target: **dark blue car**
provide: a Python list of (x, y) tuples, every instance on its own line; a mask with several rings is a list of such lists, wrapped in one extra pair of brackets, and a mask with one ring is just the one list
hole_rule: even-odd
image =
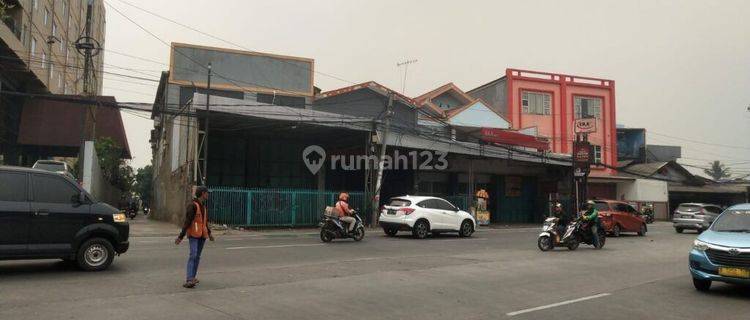
[(750, 204), (743, 204), (733, 206), (727, 209), (716, 219), (708, 230), (697, 237), (689, 256), (689, 266), (695, 288), (700, 291), (708, 291), (713, 281), (746, 285), (750, 285)]

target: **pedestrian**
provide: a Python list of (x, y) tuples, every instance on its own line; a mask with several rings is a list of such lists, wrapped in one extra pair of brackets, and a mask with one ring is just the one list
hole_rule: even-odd
[(182, 286), (186, 288), (194, 288), (199, 282), (196, 277), (201, 255), (206, 240), (215, 241), (207, 222), (207, 210), (205, 205), (209, 195), (208, 187), (203, 186), (198, 186), (195, 191), (195, 198), (187, 207), (185, 219), (182, 229), (179, 235), (175, 240), (175, 244), (179, 245), (187, 234), (189, 243), (189, 257), (187, 263), (187, 272), (186, 281)]

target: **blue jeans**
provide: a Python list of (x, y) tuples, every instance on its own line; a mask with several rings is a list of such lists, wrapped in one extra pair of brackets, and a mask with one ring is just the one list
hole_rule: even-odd
[(598, 231), (599, 227), (598, 222), (592, 222), (591, 227), (592, 236), (593, 240), (593, 243), (595, 247), (598, 247), (600, 239), (599, 238)]
[(190, 250), (189, 258), (187, 264), (187, 281), (192, 280), (196, 277), (201, 255), (206, 239), (204, 238), (195, 238), (188, 236), (189, 244), (189, 252)]

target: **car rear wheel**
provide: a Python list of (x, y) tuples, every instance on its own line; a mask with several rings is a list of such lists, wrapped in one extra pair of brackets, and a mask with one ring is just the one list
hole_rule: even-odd
[(469, 237), (473, 234), (474, 230), (472, 223), (467, 220), (462, 223), (460, 227), (459, 236), (464, 237)]
[(644, 224), (642, 224), (639, 231), (638, 230), (638, 235), (640, 236), (644, 236), (646, 234), (647, 230), (646, 225)]
[(424, 220), (418, 220), (414, 225), (412, 232), (413, 236), (418, 239), (422, 239), (426, 238), (429, 232), (429, 227), (428, 223)]
[(681, 228), (675, 228), (675, 231), (678, 233), (683, 233), (684, 230)]
[(385, 234), (390, 237), (391, 237), (395, 236), (398, 232), (398, 229), (394, 227), (383, 228)]
[(620, 237), (621, 232), (621, 228), (620, 226), (616, 224), (613, 228), (612, 232), (612, 236), (615, 237)]
[(696, 290), (703, 292), (709, 291), (712, 283), (710, 280), (706, 280), (698, 279), (693, 278), (693, 283)]
[(78, 265), (82, 270), (89, 271), (99, 271), (104, 270), (110, 266), (113, 260), (115, 253), (112, 245), (108, 240), (101, 238), (92, 238), (87, 240), (78, 248), (77, 255), (77, 261)]

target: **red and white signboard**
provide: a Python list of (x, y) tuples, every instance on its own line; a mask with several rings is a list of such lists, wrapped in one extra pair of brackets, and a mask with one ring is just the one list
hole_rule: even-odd
[(579, 119), (576, 119), (574, 123), (574, 132), (577, 133), (592, 133), (596, 132), (597, 128), (596, 122), (596, 118), (583, 118)]

